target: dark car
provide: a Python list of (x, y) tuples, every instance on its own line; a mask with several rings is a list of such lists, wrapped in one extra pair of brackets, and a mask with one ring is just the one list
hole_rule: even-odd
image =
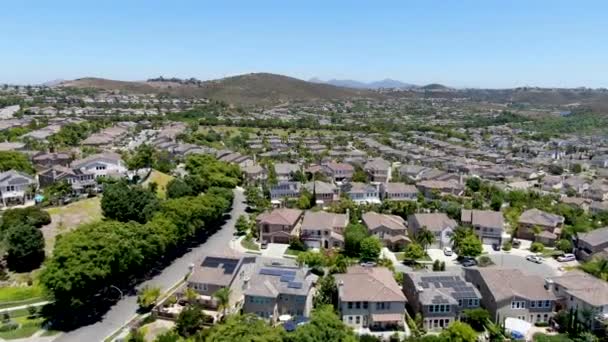
[(477, 261), (473, 258), (465, 258), (461, 261), (461, 265), (464, 267), (468, 267), (475, 266), (477, 265)]
[(266, 249), (268, 246), (268, 242), (264, 240), (264, 241), (261, 242), (261, 249)]
[(499, 244), (493, 244), (492, 247), (494, 251), (500, 251), (501, 249), (501, 245)]

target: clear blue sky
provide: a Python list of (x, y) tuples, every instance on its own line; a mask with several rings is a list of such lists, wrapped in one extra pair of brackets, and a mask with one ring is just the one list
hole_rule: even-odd
[(0, 83), (33, 83), (90, 76), (127, 80), (140, 80), (161, 75), (207, 79), (250, 72), (273, 72), (301, 78), (346, 78), (366, 81), (389, 78), (420, 84), (435, 82), (460, 87), (508, 87), (524, 85), (608, 87), (608, 1), (478, 0), (357, 1), (307, 0), (188, 1), (124, 0), (84, 1), (40, 0), (36, 1), (3, 1), (0, 10)]

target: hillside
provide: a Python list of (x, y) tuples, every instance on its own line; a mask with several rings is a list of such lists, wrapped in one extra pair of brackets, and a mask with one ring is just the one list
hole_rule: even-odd
[(253, 73), (209, 81), (205, 81), (198, 85), (188, 84), (182, 84), (174, 82), (131, 82), (119, 81), (96, 78), (84, 78), (63, 82), (62, 86), (85, 88), (92, 88), (108, 90), (118, 90), (130, 93), (166, 93), (177, 96), (191, 96), (204, 97), (241, 105), (269, 105), (292, 100), (309, 101), (317, 99), (329, 100), (334, 99), (343, 99), (355, 97), (378, 97), (379, 94), (365, 90), (341, 87), (325, 84), (313, 83), (286, 76), (266, 73)]

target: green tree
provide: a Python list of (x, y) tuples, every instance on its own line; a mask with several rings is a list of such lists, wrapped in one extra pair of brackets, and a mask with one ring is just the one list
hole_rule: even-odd
[(355, 167), (355, 169), (353, 173), (352, 181), (355, 182), (361, 182), (366, 183), (368, 180), (368, 176), (366, 172), (362, 169), (359, 167)]
[(140, 186), (129, 186), (125, 181), (121, 181), (111, 184), (107, 184), (104, 189), (104, 195), (101, 201), (101, 206), (103, 213), (106, 218), (117, 220), (123, 222), (133, 221), (141, 223), (147, 222), (159, 207), (159, 201), (154, 193)]
[(338, 299), (338, 289), (336, 284), (333, 275), (329, 274), (328, 275), (321, 277), (318, 281), (317, 291), (314, 298), (314, 307), (320, 307), (326, 305), (331, 305), (335, 308), (337, 307)]
[(138, 304), (142, 309), (147, 310), (151, 309), (156, 303), (161, 293), (161, 288), (156, 286), (150, 287), (146, 286), (139, 292), (137, 300)]
[(570, 240), (563, 239), (559, 239), (561, 240), (557, 241), (556, 246), (557, 249), (562, 251), (565, 253), (571, 253), (573, 248), (572, 243)]
[(128, 336), (127, 337), (126, 342), (145, 342), (146, 340), (144, 335), (142, 331), (139, 330), (141, 329), (132, 329)]
[(241, 341), (270, 342), (282, 342), (282, 327), (274, 327), (270, 325), (265, 321), (252, 314), (245, 315), (230, 315), (225, 321), (215, 325), (210, 329), (204, 340), (206, 342), (226, 342)]
[(145, 168), (150, 168), (154, 162), (154, 158), (155, 152), (153, 147), (147, 144), (143, 144), (138, 146), (133, 154), (127, 158), (126, 163), (127, 167), (131, 170), (139, 170)]
[(29, 158), (24, 154), (20, 152), (10, 151), (0, 151), (0, 171), (5, 172), (3, 171), (13, 170), (26, 173), (27, 174), (34, 174), (35, 170)]
[(44, 259), (44, 239), (40, 230), (29, 224), (23, 223), (19, 223), (8, 228), (5, 233), (5, 238), (7, 249), (7, 263), (9, 268), (18, 272), (25, 272), (30, 271), (39, 267)]
[(355, 257), (359, 256), (361, 244), (361, 241), (365, 239), (368, 235), (368, 231), (366, 227), (359, 223), (349, 223), (345, 229), (344, 234), (344, 238), (345, 244), (344, 248), (345, 254), (351, 257)]
[(573, 164), (571, 169), (573, 173), (578, 174), (582, 172), (583, 170), (581, 164)]
[(474, 329), (479, 332), (483, 331), (486, 324), (491, 318), (489, 313), (486, 309), (480, 308), (473, 309), (467, 309), (463, 310), (463, 316), (464, 321), (470, 325)]
[(415, 241), (426, 250), (428, 246), (432, 244), (434, 242), (435, 238), (434, 234), (430, 231), (424, 226), (419, 229), (419, 230), (415, 235)]
[(332, 306), (327, 305), (314, 309), (309, 323), (297, 327), (294, 332), (285, 336), (284, 342), (306, 342), (329, 341), (352, 342), (356, 342), (358, 339), (351, 329), (345, 325), (335, 313)]
[(37, 228), (40, 228), (51, 223), (51, 217), (48, 212), (43, 210), (35, 206), (33, 207), (22, 208), (18, 208), (10, 209), (6, 210), (2, 216), (1, 230), (5, 231), (14, 225), (22, 224), (26, 224), (31, 225)]
[(311, 268), (322, 268), (325, 264), (325, 258), (322, 253), (314, 251), (307, 251), (301, 253), (297, 256), (296, 260), (299, 265), (306, 265)]
[(421, 246), (417, 243), (411, 243), (406, 246), (404, 253), (404, 258), (410, 260), (417, 260), (422, 258), (426, 255), (425, 251), (422, 246)]
[(477, 334), (473, 328), (467, 324), (459, 321), (455, 321), (451, 324), (441, 332), (440, 337), (448, 341), (453, 342), (477, 342)]
[(377, 236), (370, 236), (361, 240), (360, 247), (360, 258), (365, 261), (377, 261), (381, 251), (382, 247), (382, 243)]
[(155, 338), (154, 342), (181, 342), (185, 340), (176, 332), (172, 330), (168, 330), (170, 331), (165, 332)]
[(483, 251), (483, 247), (481, 242), (477, 236), (473, 234), (470, 234), (464, 238), (461, 242), (458, 248), (458, 254), (461, 256), (475, 257), (480, 255)]
[(466, 186), (473, 192), (477, 192), (480, 190), (481, 186), (481, 179), (477, 177), (471, 177), (466, 180)]
[(193, 304), (187, 306), (181, 311), (176, 320), (175, 330), (179, 333), (178, 334), (184, 337), (189, 337), (194, 335), (204, 327), (204, 324), (208, 319), (203, 311), (203, 309), (199, 304), (191, 305)]
[(166, 192), (167, 198), (176, 198), (195, 195), (193, 190), (190, 185), (185, 182), (182, 178), (174, 178), (168, 182), (166, 188)]
[(226, 314), (226, 311), (229, 309), (230, 305), (230, 299), (232, 291), (229, 287), (224, 287), (214, 292), (213, 297), (217, 300), (218, 304), (218, 310), (221, 311), (223, 318)]
[(250, 225), (246, 215), (240, 215), (237, 220), (235, 224), (235, 228), (237, 232), (237, 235), (245, 235), (249, 229)]

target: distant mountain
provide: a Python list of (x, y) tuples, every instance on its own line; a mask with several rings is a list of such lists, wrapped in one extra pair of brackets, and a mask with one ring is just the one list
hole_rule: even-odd
[(451, 88), (441, 84), (433, 83), (434, 84), (430, 84), (420, 87), (420, 89), (427, 90), (441, 91), (444, 90), (450, 90)]
[(374, 90), (382, 88), (409, 89), (415, 88), (418, 86), (411, 84), (402, 82), (397, 80), (389, 79), (379, 80), (381, 81), (365, 82), (345, 79), (345, 80), (332, 79), (327, 81), (323, 81), (318, 78), (313, 78), (309, 80), (309, 82), (330, 84), (335, 86), (352, 88), (359, 89), (372, 89)]
[(266, 73), (251, 73), (193, 84), (173, 81), (174, 79), (132, 82), (119, 81), (96, 78), (85, 78), (63, 82), (62, 86), (103, 89), (108, 90), (119, 90), (130, 93), (167, 93), (177, 96), (194, 96), (222, 100), (229, 103), (244, 105), (270, 105), (291, 100), (344, 99), (355, 97), (379, 97), (377, 93), (363, 89), (356, 89), (331, 85), (323, 83), (315, 83), (281, 75)]

